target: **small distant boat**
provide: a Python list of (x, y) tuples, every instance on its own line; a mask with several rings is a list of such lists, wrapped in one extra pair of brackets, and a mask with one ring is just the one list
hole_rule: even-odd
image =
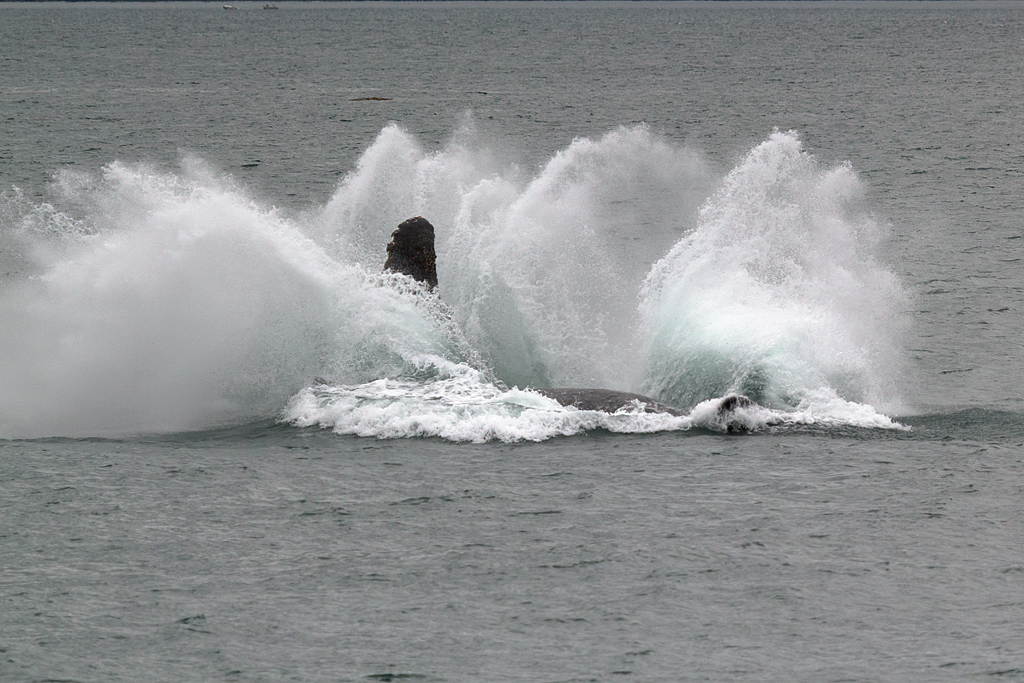
[(225, 4), (224, 6), (223, 4), (223, 9), (228, 10), (234, 10), (238, 9), (234, 6), (230, 4)]
[(264, 4), (263, 9), (266, 10), (275, 10), (280, 9), (275, 5), (271, 4), (267, 3), (269, 4)]

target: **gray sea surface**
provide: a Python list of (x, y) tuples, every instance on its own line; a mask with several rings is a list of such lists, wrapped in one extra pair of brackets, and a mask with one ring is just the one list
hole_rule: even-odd
[[(90, 3), (0, 3), (0, 501), (0, 681), (33, 681), (901, 681), (1024, 680), (1024, 393), (1024, 273), (1024, 3), (980, 2), (276, 3), (277, 11), (252, 3)], [(319, 310), (250, 242), (212, 241), (172, 287), (147, 267), (150, 254), (179, 254), (189, 232), (148, 242), (156, 227), (183, 215), (258, 233), (321, 225), (334, 207), (357, 227), (379, 218), (385, 235), (409, 205), (371, 188), (405, 187), (412, 198), (431, 196), (430, 169), (472, 167), (478, 189), (512, 168), (536, 188), (576, 153), (600, 156), (614, 183), (592, 182), (588, 165), (541, 199), (525, 190), (500, 208), (543, 205), (533, 216), (563, 216), (553, 196), (607, 199), (590, 218), (613, 217), (607, 253), (641, 274), (698, 223), (701, 205), (758, 150), (781, 155), (791, 129), (816, 164), (796, 193), (842, 226), (875, 226), (882, 236), (872, 257), (907, 294), (886, 309), (902, 324), (888, 327), (848, 303), (848, 315), (892, 333), (900, 364), (875, 367), (892, 399), (873, 406), (905, 429), (816, 421), (725, 434), (703, 426), (640, 435), (593, 429), (540, 441), (460, 443), (434, 437), (384, 438), (335, 433), (340, 421), (300, 428), (287, 412), (288, 398), (311, 381), (320, 361), (295, 360), (323, 342), (290, 335), (294, 311)], [(259, 304), (274, 310), (238, 357), (262, 359), (255, 384), (190, 337), (174, 337), (164, 323), (224, 294), (210, 320)], [(224, 395), (249, 397), (255, 418), (195, 420), (221, 374), (233, 377)], [(211, 273), (244, 272), (278, 277), (247, 301)], [(852, 172), (863, 223), (823, 200), (847, 175)], [(31, 294), (62, 280), (61, 263), (85, 263), (60, 306)], [(717, 208), (754, 221), (767, 193)], [(674, 164), (664, 177), (630, 171), (661, 153)], [(50, 345), (80, 362), (41, 371)], [(359, 213), (348, 200), (362, 186), (381, 213)], [(451, 249), (438, 256), (444, 272), (460, 274)], [(142, 420), (167, 403), (165, 429)], [(196, 323), (195, 338), (235, 328)], [(94, 246), (117, 228), (130, 238)], [(138, 403), (141, 429), (125, 428)], [(427, 174), (407, 174), (407, 157)]]

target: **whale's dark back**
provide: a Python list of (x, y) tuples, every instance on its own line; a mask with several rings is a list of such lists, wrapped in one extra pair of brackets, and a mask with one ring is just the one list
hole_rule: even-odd
[(678, 416), (683, 413), (643, 395), (626, 392), (602, 389), (562, 388), (533, 390), (552, 399), (565, 406), (569, 406), (584, 410), (595, 410), (612, 413), (637, 401), (644, 405), (645, 412), (660, 413), (666, 413)]
[(436, 268), (436, 256), (434, 246), (434, 229), (431, 223), (422, 217), (415, 217), (402, 222), (392, 234), (392, 238), (387, 247), (388, 256), (383, 270), (402, 273), (428, 285), (433, 290), (438, 284)]

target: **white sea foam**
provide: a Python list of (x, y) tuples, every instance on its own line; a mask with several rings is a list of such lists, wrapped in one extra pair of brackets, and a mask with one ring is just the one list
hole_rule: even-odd
[(689, 428), (692, 421), (685, 417), (648, 413), (638, 406), (611, 413), (566, 407), (536, 392), (516, 388), (503, 390), (486, 381), (481, 374), (464, 365), (455, 365), (438, 358), (420, 358), (421, 368), (431, 367), (439, 375), (432, 380), (385, 379), (354, 386), (311, 386), (298, 393), (291, 401), (286, 414), (288, 420), (298, 426), (330, 428), (338, 433), (383, 438), (434, 437), (467, 442), (506, 441), (539, 441), (558, 436), (569, 436), (597, 429), (628, 433), (654, 432)]
[(619, 433), (645, 433), (683, 431), (698, 428), (721, 432), (758, 432), (775, 427), (816, 425), (826, 427), (902, 428), (899, 424), (868, 406), (850, 403), (835, 396), (823, 397), (791, 411), (774, 410), (755, 404), (724, 411), (720, 410), (724, 398), (709, 399), (695, 406), (689, 414), (682, 416), (645, 412), (643, 405), (628, 405), (615, 412), (579, 409), (562, 405), (532, 390), (503, 390), (484, 380), (481, 374), (466, 366), (450, 364), (442, 359), (420, 358), (421, 369), (437, 364), (430, 373), (438, 375), (429, 380), (382, 379), (360, 385), (340, 386), (317, 385), (305, 388), (291, 399), (285, 418), (296, 426), (328, 428), (340, 434), (389, 438), (438, 437), (459, 442), (516, 441), (539, 441), (559, 436), (570, 436), (595, 430)]

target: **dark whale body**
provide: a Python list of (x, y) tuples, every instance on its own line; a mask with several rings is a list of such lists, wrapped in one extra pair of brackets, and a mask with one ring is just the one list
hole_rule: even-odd
[[(613, 413), (625, 407), (632, 407), (639, 401), (645, 412), (667, 414), (678, 417), (686, 414), (683, 412), (643, 395), (632, 393), (605, 389), (553, 388), (554, 389), (531, 389), (556, 401), (564, 406), (584, 410), (591, 410)], [(717, 416), (728, 421), (733, 412), (740, 408), (745, 408), (755, 405), (751, 399), (743, 395), (733, 394), (723, 398), (717, 409)], [(727, 431), (744, 431), (744, 427), (729, 423)]]
[(633, 393), (602, 389), (564, 388), (554, 388), (550, 389), (531, 389), (567, 407), (572, 407), (582, 410), (594, 410), (612, 413), (624, 407), (630, 407), (635, 400), (642, 404), (645, 412), (654, 413), (665, 413), (676, 416), (684, 415), (680, 411), (642, 395)]
[[(404, 274), (427, 285), (432, 291), (437, 286), (436, 257), (434, 246), (434, 228), (425, 218), (417, 216), (402, 222), (392, 234), (392, 238), (387, 247), (388, 256), (383, 270)], [(612, 413), (624, 407), (632, 406), (636, 400), (642, 404), (646, 412), (683, 416), (682, 412), (646, 396), (633, 393), (603, 389), (568, 388), (530, 389), (556, 401), (563, 406)], [(718, 409), (719, 415), (724, 416), (738, 408), (750, 406), (754, 403), (744, 395), (732, 395), (723, 399)]]

